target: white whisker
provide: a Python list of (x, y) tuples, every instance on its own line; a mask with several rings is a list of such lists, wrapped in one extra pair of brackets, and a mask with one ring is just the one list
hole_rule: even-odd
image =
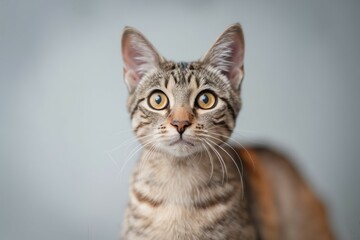
[[(218, 147), (226, 153), (230, 158), (236, 167), (237, 170), (239, 175), (241, 185), (242, 189), (242, 197), (244, 192), (243, 191), (244, 187), (242, 175), (238, 166), (236, 162), (232, 156), (222, 147), (219, 145)], [(214, 144), (215, 144), (217, 143), (209, 139), (207, 140), (211, 142)], [(216, 139), (217, 139), (217, 138), (210, 136), (208, 136)], [(232, 149), (236, 152), (233, 148)]]
[(204, 140), (217, 156), (222, 168), (223, 177), (222, 184), (224, 183), (225, 178), (225, 174), (226, 172), (226, 177), (228, 177), (227, 174), (227, 170), (226, 165), (221, 155), (216, 149), (214, 146), (213, 146), (208, 142), (204, 139)]
[(214, 171), (213, 159), (212, 156), (207, 147), (205, 144), (201, 143), (202, 145), (205, 149), (209, 157), (209, 159), (211, 166), (211, 171), (210, 176), (208, 182), (212, 182), (211, 181)]
[(131, 159), (134, 155), (146, 146), (154, 142), (154, 141), (155, 140), (151, 139), (145, 142), (146, 143), (140, 144), (140, 145), (136, 147), (136, 151), (133, 150), (133, 153), (128, 157), (127, 158), (122, 167), (121, 168), (120, 172), (121, 174), (126, 165)]

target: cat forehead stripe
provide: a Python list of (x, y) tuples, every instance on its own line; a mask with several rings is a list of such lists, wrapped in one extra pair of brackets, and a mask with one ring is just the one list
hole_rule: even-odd
[(181, 67), (179, 68), (183, 70), (186, 69), (188, 67), (189, 63), (187, 62), (180, 62), (177, 64)]

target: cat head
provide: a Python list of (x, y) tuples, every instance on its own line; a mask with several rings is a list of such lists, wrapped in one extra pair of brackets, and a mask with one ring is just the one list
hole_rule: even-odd
[(216, 145), (220, 144), (229, 138), (235, 126), (237, 116), (241, 107), (240, 88), (244, 73), (244, 38), (240, 24), (234, 24), (225, 30), (218, 38), (214, 44), (200, 60), (192, 62), (175, 62), (166, 60), (138, 30), (128, 27), (124, 29), (122, 36), (122, 50), (124, 78), (129, 91), (128, 108), (132, 122), (133, 131), (145, 147), (178, 157), (186, 157), (200, 151), (211, 149)]

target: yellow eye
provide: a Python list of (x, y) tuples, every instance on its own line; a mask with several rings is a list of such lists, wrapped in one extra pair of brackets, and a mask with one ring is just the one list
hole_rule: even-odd
[(217, 101), (217, 100), (214, 94), (210, 92), (206, 91), (199, 94), (196, 101), (197, 106), (201, 108), (201, 109), (205, 109), (205, 110), (213, 108), (216, 105)]
[(156, 110), (162, 110), (166, 108), (168, 104), (168, 99), (166, 95), (162, 92), (160, 91), (156, 91), (152, 93), (148, 99), (148, 102), (149, 106)]

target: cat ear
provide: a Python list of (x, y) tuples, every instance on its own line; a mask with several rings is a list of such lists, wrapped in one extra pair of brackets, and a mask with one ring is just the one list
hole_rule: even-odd
[(218, 38), (215, 43), (201, 59), (205, 64), (208, 64), (218, 70), (227, 77), (231, 84), (234, 89), (239, 90), (241, 82), (244, 76), (244, 39), (242, 29), (239, 23), (232, 25), (223, 32)]
[(124, 69), (123, 67), (125, 81), (128, 87), (129, 92), (133, 92), (138, 84), (141, 80), (144, 75), (148, 72), (159, 67), (160, 62), (164, 61), (164, 58), (160, 55), (149, 41), (137, 30), (133, 28), (129, 27), (125, 27), (122, 34), (121, 44), (122, 50), (122, 54)]

